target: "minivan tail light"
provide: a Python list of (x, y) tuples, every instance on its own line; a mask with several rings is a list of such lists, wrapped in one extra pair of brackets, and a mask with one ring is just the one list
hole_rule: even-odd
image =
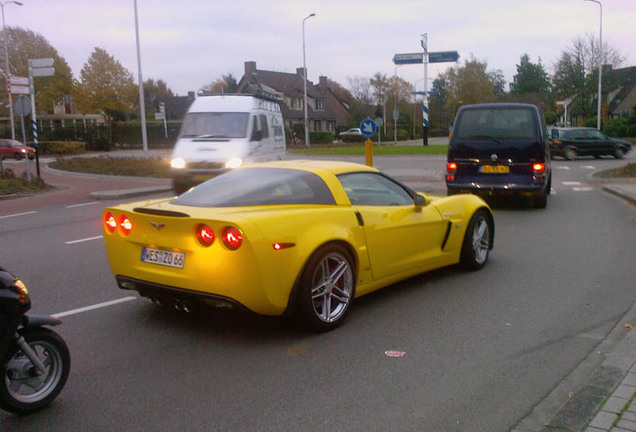
[(533, 173), (536, 174), (543, 174), (545, 171), (545, 164), (541, 163), (534, 163), (533, 166)]
[(446, 166), (447, 170), (446, 179), (448, 181), (455, 181), (455, 177), (457, 169), (457, 164), (454, 162), (448, 162)]
[(553, 140), (553, 144), (557, 146), (559, 146), (563, 145), (563, 142), (560, 140)]

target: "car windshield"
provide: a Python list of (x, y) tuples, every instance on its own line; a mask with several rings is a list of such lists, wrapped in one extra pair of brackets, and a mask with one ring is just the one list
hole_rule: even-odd
[(464, 110), (459, 118), (454, 132), (457, 139), (463, 140), (480, 139), (487, 139), (496, 142), (503, 140), (520, 140), (537, 139), (537, 126), (531, 109), (523, 108), (489, 108), (477, 108)]
[(335, 200), (329, 188), (319, 176), (305, 171), (289, 169), (261, 168), (242, 168), (216, 177), (190, 190), (172, 201), (173, 204), (200, 207), (234, 207), (268, 205), (304, 204), (335, 205)]
[(194, 112), (187, 114), (184, 120), (180, 135), (180, 137), (189, 138), (197, 137), (204, 138), (242, 138), (247, 137), (248, 113), (222, 112)]

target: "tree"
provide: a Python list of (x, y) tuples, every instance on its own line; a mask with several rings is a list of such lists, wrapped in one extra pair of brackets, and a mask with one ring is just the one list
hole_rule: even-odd
[(528, 54), (524, 53), (520, 59), (520, 64), (516, 65), (517, 73), (513, 78), (513, 83), (510, 84), (510, 91), (514, 94), (525, 94), (530, 93), (547, 94), (550, 90), (550, 82), (549, 77), (539, 59), (539, 63), (535, 64), (531, 62)]
[(599, 58), (603, 59), (604, 68), (608, 66), (614, 68), (618, 67), (624, 60), (618, 50), (607, 43), (603, 43), (603, 48), (601, 52), (593, 34), (588, 33), (584, 36), (574, 39), (571, 47), (563, 51), (555, 67), (555, 72), (553, 78), (553, 86), (556, 96), (562, 98), (576, 96), (575, 108), (579, 110), (583, 118), (591, 118), (595, 113), (595, 103), (593, 99), (596, 95), (596, 91), (598, 79), (598, 70)]
[(359, 122), (373, 114), (373, 104), (374, 100), (372, 87), (369, 79), (362, 77), (356, 76), (354, 77), (348, 77), (350, 90), (354, 99), (350, 108), (350, 112), (353, 118), (354, 122)]
[(125, 116), (133, 111), (138, 98), (138, 91), (134, 83), (133, 75), (121, 65), (121, 63), (103, 49), (96, 47), (80, 72), (80, 81), (75, 81), (75, 88), (76, 102), (79, 109), (85, 113), (93, 113), (98, 112), (104, 114), (109, 121), (116, 116)]
[(230, 72), (229, 74), (225, 75), (208, 84), (204, 85), (200, 90), (204, 93), (214, 93), (218, 94), (229, 93), (235, 93), (238, 88), (238, 84), (236, 80)]
[(455, 113), (461, 104), (469, 104), (491, 102), (495, 100), (495, 84), (492, 77), (487, 71), (487, 63), (478, 60), (471, 56), (471, 59), (465, 61), (464, 66), (452, 67), (439, 77), (445, 81), (446, 108), (451, 113)]
[[(43, 36), (32, 31), (16, 27), (7, 27), (5, 36), (4, 31), (2, 37), (7, 37), (7, 44), (11, 76), (28, 77), (28, 58), (54, 58), (55, 75), (48, 77), (39, 77), (35, 79), (36, 101), (36, 109), (47, 113), (52, 112), (56, 103), (61, 103), (66, 95), (70, 95), (73, 87), (73, 79), (72, 72), (66, 61), (48, 41)], [(5, 62), (1, 61), (0, 68), (3, 79), (7, 76), (5, 69)], [(4, 94), (6, 99), (5, 86), (0, 86)]]
[(166, 101), (169, 98), (174, 97), (174, 93), (168, 87), (166, 82), (160, 79), (156, 81), (150, 77), (148, 80), (144, 81), (143, 86), (144, 90), (145, 106), (147, 111), (151, 111), (151, 107), (155, 111), (159, 111), (159, 104)]

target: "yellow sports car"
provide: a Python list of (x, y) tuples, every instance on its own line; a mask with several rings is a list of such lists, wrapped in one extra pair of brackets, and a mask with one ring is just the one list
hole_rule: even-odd
[(120, 289), (134, 290), (158, 303), (169, 304), (186, 311), (197, 306), (246, 308), (259, 314), (272, 315), (292, 314), (317, 331), (332, 330), (344, 321), (355, 298), (426, 271), (459, 263), (468, 269), (480, 269), (486, 262), (495, 237), (493, 213), (483, 200), (474, 195), (434, 196), (418, 193), (371, 167), (347, 162), (290, 160), (255, 164), (231, 171), (206, 182), (177, 197), (124, 204), (105, 209), (103, 220), (105, 246), (110, 265)]

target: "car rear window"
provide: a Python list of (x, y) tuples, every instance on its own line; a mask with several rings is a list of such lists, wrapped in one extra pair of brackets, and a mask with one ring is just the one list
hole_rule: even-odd
[(482, 108), (467, 109), (462, 112), (456, 124), (454, 132), (456, 139), (463, 140), (468, 140), (490, 138), (498, 140), (518, 140), (537, 139), (538, 129), (533, 111), (529, 108), (491, 107), (486, 107)]
[(335, 200), (329, 188), (319, 176), (309, 172), (291, 169), (263, 168), (243, 168), (223, 174), (197, 186), (172, 201), (173, 204), (201, 207), (234, 207), (268, 205), (310, 204), (329, 205), (335, 205)]

